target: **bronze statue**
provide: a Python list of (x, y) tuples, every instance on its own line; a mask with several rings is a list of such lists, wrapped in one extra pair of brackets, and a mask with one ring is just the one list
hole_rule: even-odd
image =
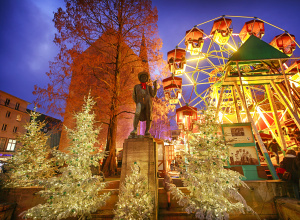
[(146, 125), (145, 136), (151, 137), (149, 131), (151, 127), (152, 117), (152, 98), (156, 97), (157, 91), (157, 86), (156, 79), (153, 83), (154, 87), (154, 89), (150, 86), (145, 83), (148, 82), (150, 78), (149, 73), (145, 72), (141, 72), (138, 74), (138, 78), (141, 83), (142, 84), (139, 84), (135, 85), (133, 93), (133, 99), (136, 104), (136, 110), (134, 118), (133, 125), (134, 129), (130, 134), (131, 137), (135, 137), (137, 134), (137, 128), (139, 121), (146, 121)]

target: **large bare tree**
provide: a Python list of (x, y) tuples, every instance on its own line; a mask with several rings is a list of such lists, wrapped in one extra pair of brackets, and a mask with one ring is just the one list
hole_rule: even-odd
[[(158, 36), (157, 25), (157, 9), (153, 7), (151, 0), (65, 0), (66, 6), (57, 10), (53, 20), (58, 31), (53, 41), (59, 46), (60, 51), (54, 61), (50, 63), (50, 70), (47, 74), (50, 80), (48, 86), (44, 88), (36, 86), (34, 92), (37, 96), (36, 102), (43, 106), (47, 106), (48, 112), (65, 115), (66, 102), (72, 99), (82, 99), (82, 95), (87, 95), (88, 89), (92, 90), (92, 94), (97, 94), (98, 106), (99, 120), (107, 125), (106, 151), (110, 152), (103, 166), (103, 170), (106, 175), (111, 175), (116, 168), (115, 157), (118, 118), (128, 112), (127, 104), (131, 101), (130, 89), (133, 85), (137, 70), (142, 70), (143, 66), (137, 65), (143, 61), (135, 54), (139, 54), (143, 33), (151, 72), (154, 67), (161, 64), (162, 57), (159, 51), (162, 44)], [(77, 111), (74, 107), (71, 111)]]

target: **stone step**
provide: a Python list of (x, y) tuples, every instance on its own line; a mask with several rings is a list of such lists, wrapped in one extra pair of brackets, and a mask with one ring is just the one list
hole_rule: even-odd
[(175, 207), (175, 208), (171, 206), (170, 210), (163, 209), (159, 209), (158, 215), (158, 219), (161, 220), (183, 220), (187, 219), (187, 220), (191, 219), (195, 219), (194, 215), (189, 214), (185, 212), (182, 208)]
[[(175, 207), (174, 209), (172, 206), (170, 210), (166, 210), (165, 208), (161, 209), (159, 209), (158, 214), (158, 220), (189, 220), (196, 219), (194, 215), (195, 214), (189, 214), (186, 212), (181, 208)], [(108, 220), (113, 219), (114, 215), (112, 210), (98, 210), (97, 212), (92, 214), (92, 219), (95, 220)], [(240, 219), (247, 220), (257, 220), (257, 219), (254, 215), (250, 214), (241, 214), (237, 215), (230, 215), (230, 220), (242, 220)], [(277, 215), (273, 217), (275, 218), (270, 218), (270, 216), (269, 215), (267, 219), (278, 219)]]
[[(175, 219), (181, 220), (182, 219), (194, 219), (193, 215), (190, 215), (185, 212), (184, 212), (182, 208), (171, 208), (169, 211), (165, 209), (159, 209), (158, 218), (159, 219), (164, 219), (168, 220)], [(113, 219), (114, 215), (112, 210), (98, 210), (97, 212), (92, 214), (92, 219), (99, 220), (109, 219)]]
[(97, 212), (92, 214), (92, 219), (99, 220), (109, 219), (113, 219), (114, 215), (113, 212), (113, 210), (98, 210)]

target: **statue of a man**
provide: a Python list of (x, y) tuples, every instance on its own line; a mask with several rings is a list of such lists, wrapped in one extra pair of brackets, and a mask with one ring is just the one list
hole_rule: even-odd
[(141, 83), (142, 84), (139, 84), (135, 85), (133, 93), (133, 99), (136, 104), (136, 110), (133, 123), (134, 130), (129, 134), (132, 136), (136, 136), (137, 134), (137, 128), (139, 121), (146, 121), (146, 125), (145, 136), (150, 136), (150, 135), (149, 131), (151, 127), (152, 117), (152, 98), (156, 97), (157, 91), (157, 85), (156, 81), (153, 82), (154, 88), (154, 89), (150, 86), (145, 83), (148, 82), (150, 78), (149, 73), (145, 72), (141, 72), (138, 74), (138, 78)]

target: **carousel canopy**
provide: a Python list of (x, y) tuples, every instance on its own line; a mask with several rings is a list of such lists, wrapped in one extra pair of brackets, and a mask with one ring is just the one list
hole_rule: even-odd
[(267, 43), (261, 40), (253, 35), (251, 35), (247, 41), (229, 58), (229, 61), (239, 61), (256, 60), (277, 59), (284, 59), (289, 58), (288, 56), (275, 48)]

